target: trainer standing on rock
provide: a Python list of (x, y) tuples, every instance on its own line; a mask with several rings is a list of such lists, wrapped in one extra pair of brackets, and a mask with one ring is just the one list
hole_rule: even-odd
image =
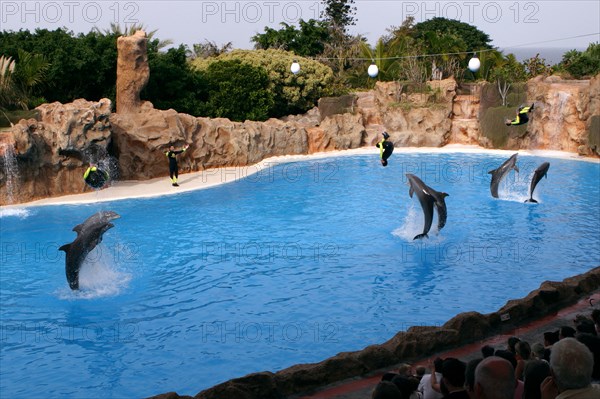
[(173, 186), (179, 186), (177, 182), (178, 176), (178, 165), (177, 161), (176, 156), (186, 151), (189, 145), (184, 146), (181, 150), (176, 151), (172, 145), (171, 145), (168, 152), (165, 153), (165, 154), (169, 160), (169, 169), (171, 181)]

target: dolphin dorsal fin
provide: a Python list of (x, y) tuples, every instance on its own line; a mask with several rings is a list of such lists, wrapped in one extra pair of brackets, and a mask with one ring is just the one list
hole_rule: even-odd
[(78, 236), (80, 235), (78, 234), (81, 234), (83, 228), (83, 224), (79, 224), (77, 225), (71, 230), (77, 232)]

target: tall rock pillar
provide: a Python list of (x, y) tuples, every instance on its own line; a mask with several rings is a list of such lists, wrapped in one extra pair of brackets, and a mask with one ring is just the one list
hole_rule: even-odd
[(147, 55), (147, 37), (144, 31), (139, 30), (133, 36), (122, 36), (118, 38), (117, 43), (118, 54), (117, 65), (116, 100), (116, 112), (121, 114), (134, 113), (138, 111), (143, 103), (140, 98), (140, 94), (142, 90), (148, 82), (150, 73)]

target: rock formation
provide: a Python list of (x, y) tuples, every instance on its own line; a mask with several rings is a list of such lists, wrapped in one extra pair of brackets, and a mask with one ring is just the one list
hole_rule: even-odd
[(598, 80), (565, 81), (555, 75), (545, 78), (540, 76), (532, 80), (528, 85), (527, 98), (536, 104), (536, 108), (530, 122), (527, 135), (523, 140), (523, 145), (528, 148), (550, 149), (571, 152), (578, 152), (584, 155), (591, 155), (588, 145), (588, 132), (586, 128), (586, 124), (593, 114), (600, 115), (600, 110), (591, 109), (590, 95), (592, 90), (599, 91), (595, 86), (600, 84)]
[(116, 112), (121, 113), (127, 113), (138, 112), (143, 103), (140, 98), (140, 93), (148, 82), (150, 72), (147, 60), (147, 38), (144, 31), (137, 31), (133, 36), (122, 36), (117, 39), (117, 47), (118, 51), (117, 66), (116, 99)]
[[(38, 107), (39, 119), (20, 120), (6, 136), (12, 136), (19, 169), (18, 192), (12, 200), (16, 203), (28, 201), (39, 198), (82, 192), (89, 189), (82, 181), (83, 167), (108, 155), (108, 148), (111, 142), (111, 132), (109, 118), (111, 111), (111, 100), (103, 99), (98, 102), (80, 100), (64, 105), (57, 102)], [(3, 189), (0, 198), (0, 204), (8, 204), (6, 194)]]

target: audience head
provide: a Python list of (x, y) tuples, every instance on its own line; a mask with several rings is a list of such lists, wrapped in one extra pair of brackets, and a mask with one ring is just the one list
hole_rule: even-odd
[(488, 357), (493, 356), (495, 351), (493, 347), (489, 345), (486, 345), (481, 348), (481, 352), (484, 358)]
[(412, 367), (410, 364), (406, 363), (403, 363), (398, 366), (398, 373), (399, 375), (408, 376), (412, 375)]
[(517, 360), (515, 356), (512, 352), (505, 350), (498, 350), (494, 353), (496, 357), (500, 357), (506, 360), (516, 369), (517, 365)]
[(550, 365), (554, 378), (556, 384), (560, 392), (572, 389), (580, 389), (589, 386), (591, 382), (594, 360), (591, 352), (585, 345), (572, 338), (566, 338), (554, 344), (550, 358)]
[(372, 393), (371, 399), (402, 399), (402, 395), (401, 392), (395, 384), (389, 381), (380, 381)]
[(516, 355), (520, 357), (523, 360), (529, 360), (531, 356), (531, 349), (529, 343), (528, 343), (524, 341), (521, 341), (516, 344), (515, 349)]
[(453, 388), (460, 388), (464, 387), (465, 379), (465, 374), (466, 364), (463, 362), (455, 358), (446, 358), (443, 363), (442, 368), (442, 374), (444, 382), (446, 386), (451, 392)]
[(433, 365), (434, 363), (434, 369), (433, 371), (440, 373), (442, 372), (443, 363), (444, 361), (443, 359), (438, 357), (438, 358), (435, 359)]
[(576, 331), (575, 329), (569, 326), (564, 326), (559, 329), (559, 339), (562, 339), (570, 337), (572, 338), (575, 337)]
[(416, 377), (419, 378), (423, 377), (423, 374), (424, 376), (426, 372), (426, 368), (423, 366), (419, 366), (415, 368), (416, 373)]
[(516, 381), (514, 368), (508, 360), (496, 356), (492, 356), (482, 360), (476, 368), (475, 373), (475, 389), (476, 397), (480, 399), (513, 399), (516, 385)]
[(507, 342), (508, 344), (507, 350), (508, 350), (514, 354), (516, 353), (515, 351), (515, 347), (518, 342), (520, 342), (520, 339), (516, 337), (512, 336), (513, 337), (509, 337)]
[(590, 319), (584, 318), (580, 318), (582, 319), (577, 319), (576, 325), (576, 329), (577, 333), (587, 333), (595, 335), (597, 335), (596, 330), (596, 328), (594, 322)]
[(544, 336), (544, 345), (546, 346), (550, 346), (554, 344), (559, 341), (559, 332), (557, 331), (548, 331), (543, 334)]
[(401, 393), (402, 397), (406, 399), (410, 398), (411, 394), (418, 388), (419, 382), (417, 379), (411, 376), (397, 375), (392, 379), (392, 383), (396, 385)]
[(545, 350), (544, 345), (538, 342), (535, 342), (531, 347), (532, 356), (536, 358), (541, 360), (544, 359), (544, 354)]

